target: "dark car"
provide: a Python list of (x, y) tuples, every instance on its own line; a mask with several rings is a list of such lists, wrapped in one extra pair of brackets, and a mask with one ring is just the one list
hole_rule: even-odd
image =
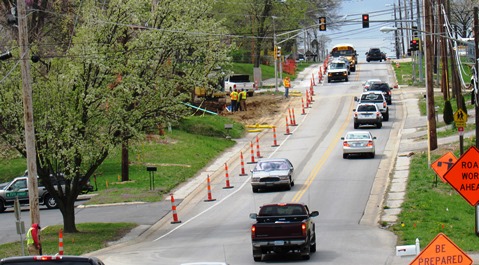
[(378, 61), (382, 62), (383, 58), (383, 54), (379, 48), (370, 48), (368, 53), (367, 51), (366, 54), (366, 60), (367, 62), (374, 61)]
[(388, 105), (391, 105), (392, 103), (392, 94), (391, 90), (392, 90), (388, 83), (383, 82), (381, 83), (374, 83), (366, 89), (368, 90), (366, 91), (381, 91), (383, 94), (385, 98)]
[(45, 265), (56, 265), (60, 264), (75, 265), (105, 265), (102, 261), (95, 257), (71, 256), (53, 255), (55, 256), (47, 255), (42, 256), (24, 256), (12, 257), (4, 258), (0, 260), (0, 265), (6, 264), (13, 265), (36, 265), (40, 264)]

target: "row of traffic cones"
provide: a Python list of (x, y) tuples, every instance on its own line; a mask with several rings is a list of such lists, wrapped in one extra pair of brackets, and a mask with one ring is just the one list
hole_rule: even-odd
[[(313, 101), (312, 96), (314, 95), (314, 91), (313, 86), (315, 86), (314, 73), (311, 82), (310, 89), (306, 91), (305, 101), (301, 98), (302, 102), (301, 106), (302, 108), (302, 115), (306, 115), (305, 108), (310, 108)], [(285, 135), (290, 135), (292, 134), (288, 126), (297, 126), (294, 110), (293, 108), (288, 108), (288, 115), (286, 115), (286, 130)], [(181, 222), (178, 218), (175, 201), (173, 194), (170, 194), (170, 197), (172, 208), (173, 219), (172, 224), (181, 223)], [(207, 198), (203, 201), (209, 202), (217, 200), (213, 198), (211, 188), (211, 180), (209, 175), (207, 175)], [(225, 176), (225, 185), (222, 189), (228, 189), (235, 188), (230, 183), (228, 167), (227, 163), (224, 164)], [(240, 160), (241, 172), (239, 176), (247, 176), (245, 171), (244, 160), (243, 152), (241, 150), (240, 155)], [(255, 159), (254, 145), (252, 140), (250, 143), (250, 147), (251, 161), (247, 164), (253, 164), (258, 162)], [(256, 158), (262, 158), (260, 151), (259, 136), (256, 136)], [(273, 126), (273, 143), (270, 147), (277, 147), (279, 146), (277, 141), (276, 128), (277, 127)], [(306, 100), (306, 107), (304, 103)]]

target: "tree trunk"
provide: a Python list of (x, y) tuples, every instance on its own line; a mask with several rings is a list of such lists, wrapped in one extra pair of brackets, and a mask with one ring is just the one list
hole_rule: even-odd
[(67, 198), (64, 202), (64, 204), (59, 203), (60, 211), (62, 212), (64, 228), (63, 229), (65, 233), (74, 233), (78, 232), (77, 227), (76, 229), (75, 214), (75, 199), (73, 199)]
[(122, 143), (121, 163), (122, 181), (129, 181), (129, 155), (128, 144), (128, 140), (124, 140)]

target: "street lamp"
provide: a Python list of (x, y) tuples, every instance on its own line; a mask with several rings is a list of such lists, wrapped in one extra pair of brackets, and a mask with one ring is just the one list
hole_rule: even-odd
[[(273, 54), (274, 58), (274, 63), (275, 81), (275, 90), (277, 93), (278, 89), (278, 84), (277, 80), (278, 76), (277, 71), (277, 53)], [(277, 44), (276, 41), (275, 23), (276, 16), (272, 16), (273, 22), (273, 38), (274, 50), (276, 51)]]

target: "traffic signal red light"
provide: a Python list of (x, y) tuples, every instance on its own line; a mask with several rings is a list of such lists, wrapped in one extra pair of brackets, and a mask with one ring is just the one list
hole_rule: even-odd
[(362, 17), (362, 27), (365, 28), (369, 28), (369, 14), (363, 14)]
[(419, 41), (415, 39), (414, 39), (410, 41), (410, 47), (411, 51), (415, 51), (419, 50)]
[(319, 20), (319, 30), (322, 31), (326, 31), (326, 17), (320, 17)]

